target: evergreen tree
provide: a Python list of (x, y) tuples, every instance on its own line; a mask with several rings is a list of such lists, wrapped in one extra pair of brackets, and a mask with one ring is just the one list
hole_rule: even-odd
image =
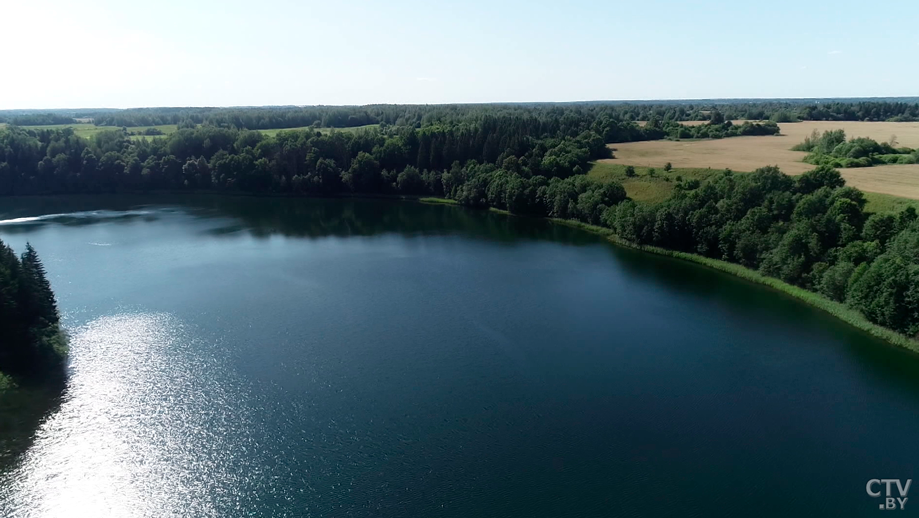
[(28, 282), (32, 285), (35, 297), (37, 301), (38, 317), (42, 319), (49, 324), (59, 324), (59, 315), (54, 295), (50, 283), (47, 279), (46, 271), (37, 253), (30, 243), (27, 243), (26, 250), (22, 255), (21, 261), (24, 273), (27, 275)]
[(59, 316), (54, 296), (44, 268), (34, 248), (30, 244), (20, 258), (0, 240), (0, 337), (0, 372), (11, 375), (20, 380), (33, 381), (59, 378), (63, 373), (63, 362), (66, 346), (59, 324)]

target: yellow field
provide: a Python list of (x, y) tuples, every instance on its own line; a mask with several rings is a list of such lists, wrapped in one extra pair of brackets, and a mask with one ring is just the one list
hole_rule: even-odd
[[(812, 165), (801, 162), (807, 153), (789, 150), (799, 143), (815, 129), (821, 132), (834, 129), (844, 129), (848, 137), (869, 137), (879, 141), (886, 141), (895, 134), (900, 146), (919, 148), (919, 123), (806, 121), (806, 122), (780, 124), (781, 134), (777, 136), (735, 137), (717, 140), (679, 141), (656, 141), (610, 144), (615, 151), (616, 159), (600, 161), (621, 164), (660, 167), (670, 161), (675, 168), (729, 168), (736, 171), (750, 171), (766, 165), (776, 165), (789, 174), (799, 174), (812, 169)], [(915, 199), (919, 199), (919, 164), (906, 165), (887, 165), (864, 168), (840, 169), (848, 184), (863, 190)]]

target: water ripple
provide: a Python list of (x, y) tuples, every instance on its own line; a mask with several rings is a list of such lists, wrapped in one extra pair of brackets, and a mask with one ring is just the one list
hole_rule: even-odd
[(191, 344), (181, 322), (167, 314), (133, 314), (99, 318), (72, 333), (71, 380), (60, 411), (48, 417), (37, 432), (34, 444), (15, 468), (0, 478), (0, 515), (21, 517), (92, 516), (216, 516), (219, 509), (238, 508), (248, 471), (239, 465), (240, 457), (232, 452), (253, 446), (245, 414), (232, 400), (239, 398), (215, 380), (227, 378), (215, 373), (225, 369), (218, 360), (201, 352), (202, 346)]

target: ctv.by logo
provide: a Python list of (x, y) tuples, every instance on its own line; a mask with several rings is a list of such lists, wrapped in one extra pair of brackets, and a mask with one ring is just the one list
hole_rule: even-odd
[[(886, 488), (885, 499), (884, 503), (879, 504), (879, 509), (884, 510), (894, 510), (898, 509), (903, 510), (908, 499), (907, 494), (910, 488), (912, 480), (908, 479), (904, 486), (899, 479), (870, 479), (866, 485), (866, 491), (872, 497), (881, 497), (881, 486), (885, 484)], [(893, 497), (891, 488), (892, 484), (896, 485), (900, 497)]]

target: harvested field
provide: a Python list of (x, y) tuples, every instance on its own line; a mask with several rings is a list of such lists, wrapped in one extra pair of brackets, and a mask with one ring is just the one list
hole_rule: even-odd
[[(879, 141), (886, 141), (895, 134), (900, 146), (919, 148), (919, 123), (806, 121), (806, 122), (780, 124), (781, 136), (735, 137), (717, 140), (673, 141), (654, 141), (611, 144), (617, 158), (601, 162), (642, 166), (662, 167), (667, 161), (677, 168), (729, 168), (736, 171), (750, 171), (766, 165), (776, 165), (789, 174), (799, 174), (811, 169), (812, 165), (801, 162), (806, 153), (791, 151), (791, 147), (801, 142), (815, 129), (821, 132), (834, 129), (844, 129), (848, 137), (869, 137)], [(884, 193), (919, 200), (919, 164), (907, 165), (888, 165), (865, 168), (840, 169), (848, 184), (866, 191)]]

